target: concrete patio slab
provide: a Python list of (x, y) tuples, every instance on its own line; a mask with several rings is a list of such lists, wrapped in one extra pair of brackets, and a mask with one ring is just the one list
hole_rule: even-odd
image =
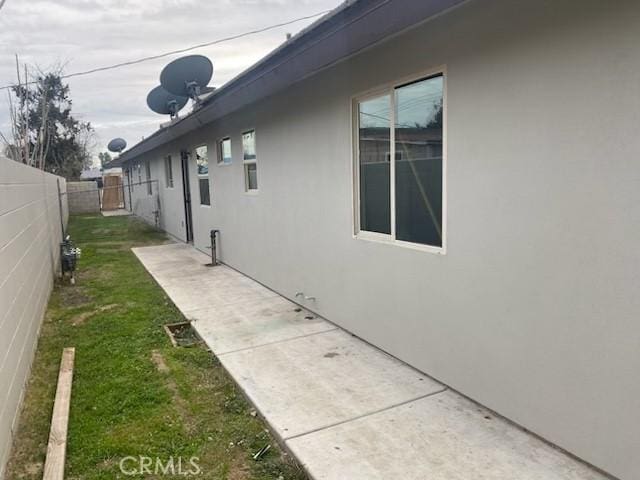
[(312, 314), (283, 298), (278, 296), (260, 300), (253, 300), (237, 304), (188, 311), (187, 318), (192, 321), (200, 336), (204, 339), (211, 349), (219, 355), (239, 350), (277, 342), (293, 338), (336, 329), (334, 325)]
[(330, 480), (420, 479), (443, 480), (606, 480), (605, 476), (459, 395), (426, 376), (321, 318), (305, 319), (307, 312), (288, 300), (227, 266), (206, 267), (210, 257), (183, 243), (132, 249), (138, 258), (196, 329), (271, 426), (315, 479)]
[(300, 459), (313, 478), (320, 480), (386, 480), (390, 479), (419, 480), (601, 480), (608, 478), (549, 445), (454, 392), (448, 391), (327, 429), (286, 441), (289, 448)]
[(336, 330), (324, 333), (219, 356), (221, 362), (234, 378), (242, 379), (241, 386), (249, 397), (260, 409), (279, 435), (284, 439), (310, 432), (432, 394), (444, 390), (443, 386), (368, 344), (341, 330)]

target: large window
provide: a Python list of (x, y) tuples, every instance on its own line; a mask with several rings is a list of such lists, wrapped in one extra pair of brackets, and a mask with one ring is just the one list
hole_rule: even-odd
[(440, 74), (407, 84), (397, 86), (361, 100), (357, 103), (357, 165), (358, 231), (382, 239), (430, 246), (440, 249), (444, 245), (443, 208), (443, 132), (444, 76)]
[(166, 187), (169, 188), (173, 188), (174, 186), (173, 176), (172, 163), (172, 159), (171, 155), (167, 155), (165, 158), (165, 175)]
[(255, 135), (255, 130), (245, 132), (242, 136), (243, 157), (245, 184), (245, 191), (250, 192), (256, 192), (258, 189), (257, 166)]
[(200, 198), (200, 205), (210, 205), (210, 193), (208, 169), (208, 150), (206, 145), (196, 147), (195, 151), (197, 170)]
[(228, 165), (232, 163), (231, 139), (227, 136), (218, 142), (218, 164), (223, 165)]

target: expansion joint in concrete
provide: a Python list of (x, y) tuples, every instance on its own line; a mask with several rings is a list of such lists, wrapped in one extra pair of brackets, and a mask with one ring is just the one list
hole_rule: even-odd
[(448, 390), (449, 388), (445, 387), (440, 390), (423, 395), (401, 402), (379, 409), (338, 422), (301, 433), (284, 438), (283, 440), (287, 441), (325, 430), (341, 425), (345, 424), (383, 412), (414, 402), (433, 396), (440, 394)]

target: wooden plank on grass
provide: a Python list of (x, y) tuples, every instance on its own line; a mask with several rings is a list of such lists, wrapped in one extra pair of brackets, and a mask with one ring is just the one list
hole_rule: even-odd
[(50, 433), (44, 469), (43, 480), (63, 480), (66, 454), (68, 424), (75, 353), (74, 347), (64, 349), (60, 366), (58, 381), (52, 417)]

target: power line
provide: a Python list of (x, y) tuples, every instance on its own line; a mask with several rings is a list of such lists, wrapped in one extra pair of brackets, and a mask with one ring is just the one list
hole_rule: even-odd
[[(143, 57), (138, 59), (83, 71), (62, 75), (60, 79), (65, 79), (75, 77), (88, 75), (99, 72), (120, 68), (187, 52), (192, 50), (214, 45), (253, 35), (261, 33), (305, 20), (311, 19), (330, 12), (332, 10), (326, 10), (284, 22), (253, 30), (211, 41), (151, 56)], [(17, 85), (7, 85), (0, 88), (1, 91), (15, 87)], [(1, 8), (6, 0), (0, 0), (0, 8)], [(34, 84), (38, 82), (32, 81), (26, 84)]]

